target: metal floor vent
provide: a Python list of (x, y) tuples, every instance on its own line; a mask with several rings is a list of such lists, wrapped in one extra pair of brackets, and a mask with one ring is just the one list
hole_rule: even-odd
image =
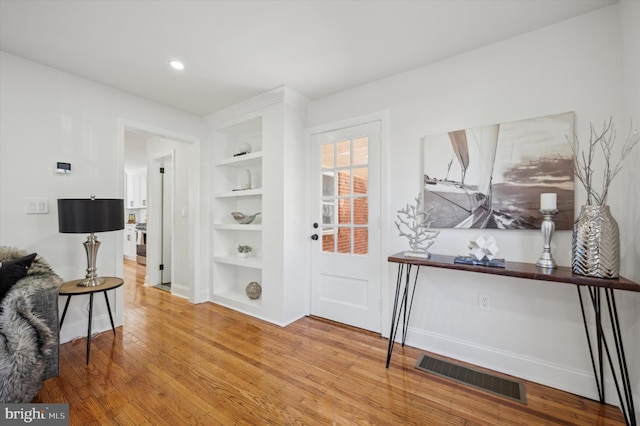
[(474, 387), (521, 403), (526, 405), (526, 396), (524, 384), (525, 383), (506, 379), (448, 361), (422, 354), (416, 363), (415, 368)]

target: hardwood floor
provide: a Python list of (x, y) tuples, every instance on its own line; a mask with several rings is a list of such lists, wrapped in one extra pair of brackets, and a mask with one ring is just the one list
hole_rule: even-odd
[(61, 345), (60, 377), (47, 380), (34, 402), (70, 403), (70, 425), (163, 425), (194, 424), (211, 425), (283, 425), (293, 424), (326, 425), (620, 425), (624, 422), (619, 409), (526, 381), (527, 406), (422, 372), (413, 367), (422, 350), (396, 345), (390, 368), (385, 368), (387, 340), (375, 334), (310, 317), (303, 318), (285, 329), (210, 303), (193, 305), (162, 290), (143, 286), (144, 270), (129, 261), (125, 265), (124, 304), (124, 326), (118, 328), (115, 338), (110, 330), (93, 337), (90, 365), (85, 364), (85, 342), (83, 338)]

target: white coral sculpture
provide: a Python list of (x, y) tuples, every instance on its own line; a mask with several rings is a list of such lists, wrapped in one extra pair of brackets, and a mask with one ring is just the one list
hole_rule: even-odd
[(404, 254), (408, 256), (430, 257), (430, 254), (428, 250), (434, 243), (437, 236), (439, 235), (440, 231), (431, 230), (430, 227), (433, 222), (430, 218), (431, 212), (434, 207), (434, 203), (428, 208), (421, 210), (423, 204), (423, 195), (421, 192), (415, 199), (416, 205), (407, 204), (405, 208), (398, 210), (398, 219), (395, 223), (400, 233), (399, 235), (406, 237), (409, 241), (409, 245), (412, 251)]

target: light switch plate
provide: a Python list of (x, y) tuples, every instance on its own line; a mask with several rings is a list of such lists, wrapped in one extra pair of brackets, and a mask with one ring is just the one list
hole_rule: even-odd
[(48, 200), (47, 198), (25, 198), (25, 214), (49, 214)]

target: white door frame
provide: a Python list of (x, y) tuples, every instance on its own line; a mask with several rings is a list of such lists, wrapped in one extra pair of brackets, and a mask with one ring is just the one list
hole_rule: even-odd
[[(194, 254), (192, 267), (194, 272), (193, 281), (189, 287), (189, 302), (194, 303), (200, 303), (208, 300), (208, 276), (202, 270), (202, 258), (207, 255), (202, 251), (201, 236), (204, 232), (201, 228), (201, 216), (200, 212), (201, 200), (201, 140), (197, 137), (178, 133), (173, 131), (120, 118), (118, 120), (117, 149), (119, 177), (119, 186), (124, 197), (124, 154), (125, 130), (129, 129), (141, 131), (176, 141), (192, 144), (191, 154), (189, 159), (190, 169), (190, 175), (189, 182), (193, 185), (190, 189), (189, 204), (189, 245)], [(117, 273), (122, 274), (122, 262), (117, 262)], [(116, 255), (122, 258), (122, 248), (119, 244)]]
[[(307, 152), (306, 188), (311, 188), (315, 177), (312, 172), (313, 168), (312, 139), (314, 134), (336, 131), (377, 121), (381, 123), (380, 170), (380, 274), (381, 321), (380, 328), (382, 336), (388, 335), (389, 331), (387, 325), (390, 321), (390, 309), (389, 304), (391, 299), (389, 287), (389, 266), (387, 260), (388, 232), (390, 228), (386, 225), (389, 219), (388, 211), (389, 199), (388, 183), (389, 179), (389, 172), (388, 161), (390, 152), (390, 111), (382, 111), (352, 118), (329, 123), (312, 127), (305, 130), (305, 141)], [(307, 191), (306, 205), (307, 209), (307, 221), (310, 225), (313, 221), (312, 202), (312, 191)], [(311, 293), (312, 271), (310, 267), (308, 278), (308, 288), (307, 313), (311, 312)], [(313, 252), (309, 248), (308, 252), (311, 258)], [(311, 240), (309, 240), (309, 247), (311, 246)]]
[[(166, 163), (170, 163), (173, 167), (175, 163), (175, 149), (158, 153), (150, 159), (154, 168), (147, 168), (147, 180), (150, 191), (148, 198), (148, 216), (152, 218), (160, 216), (160, 212), (164, 215), (164, 209), (162, 204), (159, 170)], [(163, 240), (158, 244), (152, 245), (152, 251), (147, 247), (147, 284), (153, 286), (161, 282), (161, 273), (156, 267), (157, 264), (164, 263), (164, 259), (161, 257)], [(159, 241), (160, 232), (164, 232), (164, 221), (160, 221), (150, 228), (148, 222), (147, 227), (148, 239)], [(172, 260), (169, 264), (173, 264), (173, 257), (175, 250), (173, 246), (174, 224), (175, 217), (171, 212), (170, 225), (171, 251), (170, 255)], [(170, 211), (174, 211), (174, 200), (173, 202), (175, 187), (174, 176), (172, 172), (170, 183), (165, 181), (165, 185), (170, 185), (169, 189), (172, 195)], [(175, 286), (175, 280), (173, 277), (173, 267), (168, 271), (171, 275), (170, 280)], [(172, 285), (172, 294), (175, 287)], [(150, 271), (149, 266), (154, 266)]]

